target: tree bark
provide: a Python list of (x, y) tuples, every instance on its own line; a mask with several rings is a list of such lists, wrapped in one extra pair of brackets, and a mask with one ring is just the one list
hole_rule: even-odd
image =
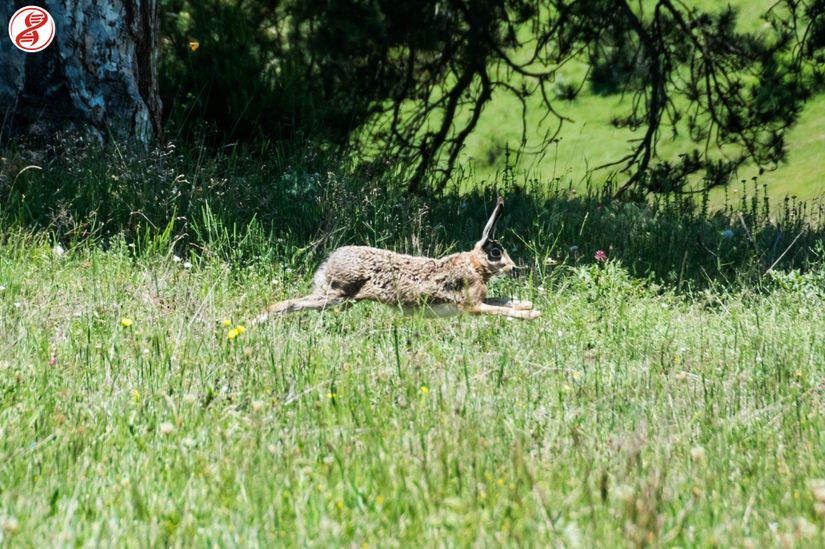
[(0, 18), (3, 34), (0, 38), (0, 145), (15, 137), (51, 140), (61, 135), (80, 134), (102, 142), (107, 140), (134, 141), (146, 146), (161, 132), (161, 104), (158, 91), (157, 67), (159, 24), (158, 0), (50, 0), (31, 2), (45, 8), (53, 18), (56, 26), (54, 42), (39, 53), (26, 53), (17, 49), (7, 35), (9, 19), (21, 3), (14, 0), (0, 0)]

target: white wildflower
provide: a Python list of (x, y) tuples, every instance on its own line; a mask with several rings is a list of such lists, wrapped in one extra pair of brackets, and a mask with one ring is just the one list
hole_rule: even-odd
[(825, 503), (825, 479), (813, 479), (808, 482), (808, 486), (814, 497), (817, 501), (821, 503)]
[(623, 502), (628, 503), (632, 502), (634, 498), (634, 491), (632, 487), (626, 484), (622, 484), (617, 486), (614, 492), (615, 497), (619, 500)]
[(816, 525), (810, 522), (803, 517), (797, 518), (797, 531), (800, 537), (804, 539), (810, 539), (815, 537), (817, 533), (817, 529)]
[(704, 448), (700, 446), (696, 446), (690, 450), (690, 454), (693, 461), (698, 463), (704, 461), (706, 454), (706, 452)]
[(19, 522), (15, 517), (11, 516), (0, 517), (0, 533), (7, 532), (13, 534), (19, 532)]

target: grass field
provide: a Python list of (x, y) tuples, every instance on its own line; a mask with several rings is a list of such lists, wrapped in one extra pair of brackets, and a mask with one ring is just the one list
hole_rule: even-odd
[[(241, 146), (213, 152), (170, 146), (141, 158), (83, 147), (56, 147), (46, 155), (4, 151), (0, 161), (0, 547), (98, 546), (559, 547), (823, 547), (825, 538), (825, 202), (783, 201), (787, 194), (808, 200), (822, 193), (825, 97), (811, 101), (788, 139), (790, 164), (743, 185), (705, 197), (652, 196), (648, 203), (617, 202), (580, 191), (587, 168), (623, 153), (628, 136), (607, 123), (619, 99), (586, 94), (560, 111), (576, 120), (538, 164), (523, 156), (514, 175), (501, 176), (504, 148), (520, 141), (512, 104), (494, 100), (468, 145), (466, 193), (433, 198), (404, 195), (396, 174), (360, 170), (303, 144), (249, 158)], [(298, 314), (253, 327), (248, 321), (269, 303), (305, 292), (317, 263), (338, 244), (369, 244), (415, 254), (439, 255), (470, 247), (479, 234), (496, 193), (507, 197), (498, 237), (526, 274), (493, 282), (491, 294), (532, 300), (543, 315), (534, 322), (488, 317), (428, 319), (367, 302), (342, 311)], [(663, 143), (663, 154), (682, 152), (685, 142)], [(539, 177), (529, 189), (520, 185), (524, 171)], [(759, 10), (751, 8), (742, 24), (756, 24)], [(606, 251), (608, 262), (594, 261), (596, 250)]]
[[(783, 236), (779, 251), (762, 263), (750, 253), (743, 229), (720, 218), (685, 217), (632, 205), (555, 200), (555, 210), (539, 205), (522, 233), (516, 219), (527, 217), (527, 198), (511, 201), (502, 238), (517, 262), (532, 265), (530, 276), (496, 282), (492, 293), (532, 299), (543, 316), (533, 323), (476, 316), (429, 320), (370, 303), (335, 312), (299, 314), (253, 327), (246, 321), (267, 303), (306, 290), (316, 258), (276, 248), (274, 235), (243, 261), (209, 253), (210, 242), (177, 261), (170, 235), (155, 235), (155, 246), (120, 237), (56, 248), (48, 233), (4, 225), (0, 234), (0, 474), (0, 544), (11, 547), (69, 545), (170, 546), (579, 546), (821, 546), (825, 541), (825, 272), (820, 232)], [(456, 249), (471, 243), (483, 210), (465, 224), (437, 210), (421, 226), (437, 225), (456, 237), (427, 242), (427, 249)], [(416, 239), (435, 235), (387, 221), (385, 247), (414, 250)], [(607, 249), (611, 259), (603, 265), (590, 259), (597, 248)], [(778, 271), (762, 274), (786, 246), (787, 252)], [(229, 239), (229, 249), (250, 245), (242, 232)], [(695, 247), (695, 232), (705, 226), (705, 251)], [(756, 273), (748, 285), (736, 280), (744, 270)], [(555, 268), (543, 267), (550, 255), (561, 262)]]

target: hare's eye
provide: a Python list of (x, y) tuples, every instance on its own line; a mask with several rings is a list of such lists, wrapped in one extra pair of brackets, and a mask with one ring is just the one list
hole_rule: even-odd
[(497, 260), (501, 259), (502, 254), (500, 249), (495, 247), (490, 250), (490, 256), (492, 259)]

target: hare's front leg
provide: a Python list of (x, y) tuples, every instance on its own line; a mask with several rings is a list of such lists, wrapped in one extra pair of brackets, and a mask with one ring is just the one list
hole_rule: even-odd
[(504, 307), (520, 310), (531, 310), (533, 306), (532, 302), (525, 300), (511, 300), (504, 298), (489, 298), (484, 300), (484, 303), (488, 305)]
[(527, 320), (537, 319), (540, 315), (539, 311), (530, 310), (522, 310), (509, 307), (492, 305), (482, 302), (464, 309), (471, 314), (485, 314), (505, 316)]

